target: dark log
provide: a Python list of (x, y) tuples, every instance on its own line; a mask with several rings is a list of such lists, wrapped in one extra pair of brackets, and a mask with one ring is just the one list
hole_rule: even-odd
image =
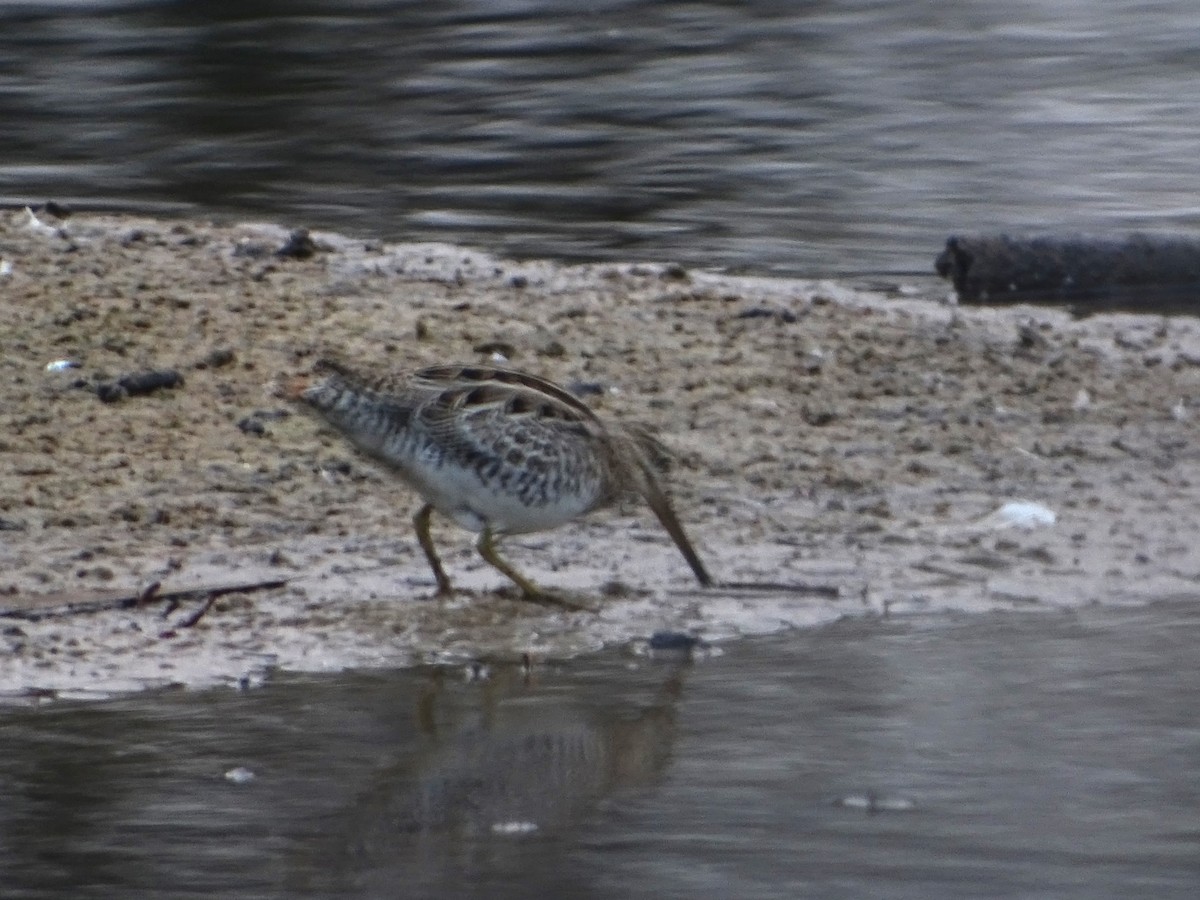
[(1003, 304), (1034, 303), (1068, 305), (1080, 314), (1119, 310), (1148, 313), (1200, 313), (1200, 239), (1186, 236), (1134, 233), (1118, 237), (1065, 236), (1015, 237), (1007, 235), (951, 236), (935, 263), (938, 274), (953, 282), (960, 304)]

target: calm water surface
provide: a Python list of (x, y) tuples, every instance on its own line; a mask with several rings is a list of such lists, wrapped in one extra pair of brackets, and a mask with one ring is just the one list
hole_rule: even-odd
[[(1194, 898), (1200, 890), (1200, 672), (1195, 665), (1200, 615), (1192, 606), (1161, 605), (1142, 610), (1062, 612), (903, 622), (844, 622), (817, 632), (733, 643), (724, 655), (689, 666), (610, 655), (537, 671), (531, 679), (503, 670), (486, 682), (467, 682), (458, 671), (388, 673), (276, 682), (255, 690), (171, 694), (84, 706), (6, 712), (0, 732), (0, 864), (6, 898), (154, 896), (355, 897), (901, 897)], [(241, 785), (225, 776), (238, 766), (255, 774)]]
[(645, 258), (808, 274), (929, 270), (948, 234), (976, 229), (1108, 230), (1193, 228), (1198, 208), (1192, 189), (1200, 172), (1200, 27), (1192, 0), (1098, 3), (1091, 0), (966, 0), (948, 5), (909, 0), (752, 0), (746, 3), (637, 0), (450, 0), (446, 2), (69, 2), (0, 4), (0, 202), (43, 201), (251, 216), (393, 238), (450, 240), (525, 255), (581, 259)]

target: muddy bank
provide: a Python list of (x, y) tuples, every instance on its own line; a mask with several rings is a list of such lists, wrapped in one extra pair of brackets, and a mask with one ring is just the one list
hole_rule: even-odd
[[(484, 655), (566, 655), (664, 628), (692, 629), (712, 639), (819, 623), (839, 616), (1005, 607), (1026, 611), (1195, 596), (1200, 563), (1192, 538), (1200, 527), (1196, 405), (1200, 400), (1200, 329), (1194, 319), (1109, 315), (1078, 322), (1051, 308), (954, 308), (938, 283), (874, 286), (720, 276), (665, 265), (573, 266), (502, 260), (447, 245), (393, 245), (320, 233), (296, 242), (285, 228), (100, 216), (0, 216), (0, 367), (5, 385), (0, 434), (0, 604), (22, 610), (100, 591), (137, 592), (156, 580), (169, 589), (281, 579), (281, 588), (221, 596), (192, 627), (180, 626), (193, 609), (160, 604), (39, 619), (0, 618), (0, 692), (101, 693), (150, 685), (253, 682), (275, 668), (318, 670)], [(518, 366), (581, 387), (604, 414), (652, 422), (679, 456), (673, 479), (677, 509), (714, 574), (724, 581), (810, 584), (823, 591), (702, 591), (649, 512), (632, 506), (505, 545), (519, 568), (542, 583), (603, 597), (601, 612), (569, 614), (513, 601), (471, 548), (471, 536), (444, 522), (434, 530), (449, 572), (464, 592), (448, 605), (428, 600), (433, 582), (410, 529), (417, 498), (277, 397), (276, 384), (328, 349), (369, 364), (401, 368), (502, 355)], [(1038, 502), (1055, 515), (1026, 530), (992, 514), (1015, 498)], [(179, 382), (106, 398), (100, 385), (163, 370), (178, 373)]]

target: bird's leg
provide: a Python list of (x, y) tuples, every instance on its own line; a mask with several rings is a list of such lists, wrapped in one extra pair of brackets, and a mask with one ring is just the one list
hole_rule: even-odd
[(477, 542), (477, 549), (481, 556), (491, 565), (507, 577), (519, 587), (526, 599), (540, 599), (545, 595), (537, 586), (523, 576), (510, 564), (498, 554), (495, 544), (495, 537), (490, 527), (485, 526)]
[(544, 591), (523, 576), (510, 564), (499, 555), (495, 546), (496, 540), (490, 527), (485, 526), (477, 542), (477, 549), (483, 559), (515, 583), (522, 592), (523, 599), (534, 602), (561, 606), (571, 610), (581, 610), (589, 608)]
[(450, 581), (444, 570), (434, 547), (430, 532), (430, 522), (433, 509), (432, 505), (427, 503), (414, 515), (413, 522), (419, 543), (433, 571), (437, 585), (436, 597), (445, 597), (453, 594), (453, 589)]

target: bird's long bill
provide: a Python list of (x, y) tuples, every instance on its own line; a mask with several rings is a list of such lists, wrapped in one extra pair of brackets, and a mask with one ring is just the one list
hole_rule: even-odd
[(673, 510), (668, 497), (658, 486), (652, 478), (648, 478), (644, 490), (645, 499), (688, 563), (701, 585), (709, 588), (714, 582), (701, 561)]

